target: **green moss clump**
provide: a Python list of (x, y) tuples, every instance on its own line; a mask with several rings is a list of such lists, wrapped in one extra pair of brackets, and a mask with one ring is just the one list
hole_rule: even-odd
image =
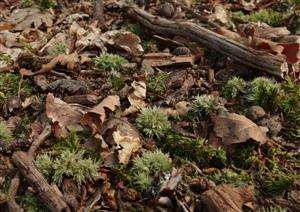
[(263, 22), (268, 24), (272, 26), (279, 26), (283, 24), (285, 19), (286, 19), (293, 14), (290, 11), (286, 12), (279, 12), (274, 10), (268, 9), (265, 9), (255, 12), (250, 13), (252, 14), (246, 15), (241, 11), (237, 12), (233, 12), (232, 15), (233, 18), (239, 18), (246, 22)]
[(29, 120), (28, 116), (24, 116), (26, 117), (23, 117), (20, 123), (18, 123), (13, 131), (13, 135), (17, 138), (19, 138), (26, 137), (30, 132), (30, 128), (28, 126), (30, 123), (30, 118)]
[(195, 139), (187, 137), (174, 133), (168, 133), (167, 138), (159, 142), (159, 147), (166, 151), (168, 151), (172, 157), (178, 156), (184, 159), (193, 161), (198, 165), (205, 168), (211, 166), (219, 167), (223, 167), (227, 160), (226, 152), (220, 148), (215, 148), (207, 143), (207, 140), (203, 139)]
[(236, 166), (239, 167), (246, 169), (254, 168), (260, 165), (260, 160), (259, 160), (257, 151), (255, 149), (255, 145), (253, 144), (244, 144), (240, 150), (241, 151), (238, 151), (234, 154), (232, 158)]
[(220, 172), (214, 174), (210, 176), (207, 177), (215, 182), (215, 183), (220, 184), (224, 183), (228, 184), (232, 184), (236, 186), (241, 186), (247, 184), (252, 184), (252, 182), (251, 175), (250, 175), (245, 171), (243, 170), (235, 171), (231, 169), (226, 169), (228, 168), (224, 169)]
[(10, 56), (0, 53), (0, 61), (2, 61), (6, 63), (12, 63), (13, 61)]
[(25, 192), (25, 194), (23, 195), (18, 195), (16, 199), (19, 204), (24, 208), (26, 212), (38, 212), (36, 211), (43, 212), (50, 212), (42, 202), (36, 194), (29, 192)]
[(111, 74), (110, 76), (110, 80), (114, 89), (117, 91), (121, 90), (125, 85), (125, 83), (123, 79), (117, 75), (115, 74)]
[(153, 52), (159, 52), (159, 48), (157, 43), (155, 41), (151, 40), (147, 41), (144, 41), (142, 42), (142, 46), (144, 50), (146, 53)]
[(165, 93), (167, 89), (167, 82), (169, 75), (169, 74), (162, 72), (151, 78), (147, 80), (147, 88), (149, 93), (152, 98), (162, 97)]
[(43, 175), (47, 178), (48, 178), (53, 174), (52, 171), (52, 164), (53, 162), (51, 157), (47, 154), (41, 154), (36, 157), (35, 165)]
[(8, 129), (5, 123), (1, 122), (0, 123), (0, 140), (5, 141), (11, 141), (13, 138), (12, 132)]
[(140, 25), (138, 24), (128, 24), (127, 28), (129, 29), (127, 30), (137, 35), (142, 35), (142, 29)]
[(39, 7), (42, 9), (47, 9), (56, 7), (57, 3), (55, 0), (39, 0)]
[(79, 185), (89, 180), (90, 181), (96, 180), (99, 176), (97, 168), (100, 166), (100, 162), (95, 161), (88, 157), (85, 157), (85, 151), (81, 151), (73, 152), (69, 150), (65, 150), (60, 152), (60, 154), (55, 158), (53, 158), (48, 155), (41, 155), (37, 157), (35, 164), (40, 171), (47, 177), (52, 176), (53, 182), (60, 184), (62, 183), (64, 177), (72, 177), (76, 182)]
[(31, 84), (29, 80), (25, 79), (21, 79), (21, 76), (10, 73), (0, 73), (0, 103), (4, 101), (5, 99), (10, 97), (12, 96), (16, 96), (18, 93), (19, 89), (19, 85), (20, 81), (22, 80), (22, 84), (21, 85), (20, 93), (30, 93), (32, 89), (31, 88)]
[(136, 124), (138, 128), (139, 129), (148, 136), (151, 137), (155, 137), (159, 139), (163, 138), (166, 134), (171, 128), (171, 124), (168, 120), (168, 116), (161, 111), (158, 107), (154, 107), (152, 108), (143, 108), (138, 116), (136, 120)]
[(221, 102), (220, 104), (219, 98), (211, 95), (203, 95), (201, 96), (196, 96), (192, 102), (191, 103), (191, 109), (188, 115), (193, 118), (197, 120), (200, 120), (205, 118), (211, 113), (220, 113), (226, 111), (228, 111), (227, 110)]
[(286, 118), (298, 125), (300, 130), (300, 86), (296, 84), (297, 83), (291, 81), (287, 81), (287, 82), (283, 84), (283, 88), (285, 92), (280, 102), (280, 107), (283, 111)]
[(276, 173), (269, 173), (263, 183), (262, 190), (268, 194), (272, 196), (284, 195), (284, 193), (290, 189), (291, 189), (292, 186), (294, 181), (293, 177), (288, 175), (280, 171)]
[(281, 97), (282, 92), (280, 84), (279, 84), (275, 81), (271, 79), (263, 77), (259, 77), (250, 82), (246, 97), (249, 102), (253, 104), (258, 105), (264, 108), (265, 110), (269, 111), (273, 111), (277, 109), (279, 105), (280, 95)]
[(161, 150), (157, 150), (153, 152), (149, 151), (143, 153), (142, 157), (136, 157), (133, 161), (132, 173), (133, 173), (132, 183), (138, 187), (139, 189), (144, 191), (146, 190), (150, 191), (154, 186), (159, 187), (162, 183), (164, 179), (164, 174), (170, 174), (171, 168), (171, 167), (168, 154), (165, 154), (160, 151)]
[(66, 53), (66, 49), (67, 49), (66, 45), (62, 43), (58, 43), (54, 45), (55, 46), (50, 47), (48, 51), (49, 55), (54, 56), (61, 55), (59, 54), (64, 54)]
[(34, 4), (33, 0), (21, 0), (20, 4), (22, 8), (25, 8), (33, 6)]
[(128, 63), (128, 60), (118, 55), (112, 54), (104, 53), (94, 59), (95, 66), (98, 72), (103, 70), (106, 71), (120, 71), (122, 64), (124, 64)]
[(64, 177), (71, 177), (76, 181), (78, 185), (80, 185), (88, 180), (92, 181), (97, 179), (99, 177), (98, 170), (97, 170), (100, 164), (99, 163), (94, 161), (90, 158), (84, 158), (84, 151), (73, 152), (69, 151), (65, 150), (67, 151), (62, 152), (60, 156), (56, 158), (53, 162), (53, 171), (54, 169), (53, 181), (59, 184), (61, 184), (62, 181)]
[(223, 89), (223, 92), (222, 92), (225, 98), (235, 98), (240, 94), (244, 93), (245, 91), (246, 86), (246, 82), (242, 79), (238, 77), (233, 77), (232, 79), (228, 80), (226, 84)]
[(67, 138), (63, 138), (58, 141), (57, 144), (52, 147), (52, 149), (56, 152), (61, 152), (67, 150), (73, 152), (74, 152), (78, 151), (82, 149), (80, 142), (80, 140), (78, 136), (75, 131), (71, 130), (70, 133)]

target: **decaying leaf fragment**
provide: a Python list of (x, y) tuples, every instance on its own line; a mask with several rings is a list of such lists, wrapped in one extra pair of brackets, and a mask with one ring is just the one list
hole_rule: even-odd
[(78, 64), (79, 60), (77, 53), (72, 53), (74, 54), (64, 55), (59, 55), (55, 57), (48, 63), (42, 66), (42, 67), (39, 71), (35, 72), (27, 71), (28, 72), (23, 72), (22, 75), (27, 76), (32, 76), (45, 73), (51, 71), (57, 65), (61, 65), (65, 66), (70, 70), (74, 70)]
[(66, 137), (69, 135), (69, 131), (72, 130), (80, 131), (84, 128), (80, 125), (80, 120), (85, 111), (81, 108), (80, 107), (68, 104), (60, 99), (59, 98), (55, 98), (53, 94), (49, 93), (47, 96), (46, 101), (46, 114), (49, 119), (53, 122), (54, 128), (54, 135), (58, 138), (62, 137)]
[(81, 120), (81, 124), (89, 126), (93, 131), (95, 134), (96, 132), (100, 133), (102, 129), (103, 122), (105, 121), (106, 117), (106, 113), (105, 109), (107, 109), (111, 111), (115, 111), (118, 106), (119, 108), (120, 104), (120, 100), (119, 96), (115, 95), (113, 96), (109, 96), (104, 99), (101, 103), (96, 106), (83, 116)]
[(119, 155), (118, 154), (119, 162), (123, 164), (128, 164), (130, 158), (132, 154), (133, 153), (137, 151), (141, 146), (140, 140), (139, 137), (133, 137), (129, 135), (124, 134), (123, 135), (121, 131), (118, 130), (113, 133), (113, 138), (116, 143), (120, 148), (118, 151)]
[(112, 30), (107, 32), (102, 35), (101, 34), (101, 39), (106, 43), (127, 53), (136, 56), (141, 54), (144, 52), (143, 48), (140, 43), (141, 43), (141, 39), (138, 36), (131, 32), (125, 31), (116, 30)]
[(144, 101), (146, 98), (146, 83), (142, 81), (134, 81), (131, 85), (134, 89), (134, 90), (128, 97), (128, 101), (130, 102), (131, 106), (125, 110), (122, 114), (124, 116), (125, 116), (132, 113), (138, 112), (139, 110), (147, 105), (145, 101)]
[(191, 107), (190, 108), (190, 103), (186, 101), (181, 101), (179, 102), (175, 105), (175, 109), (169, 108), (161, 108), (162, 112), (164, 112), (166, 115), (171, 116), (184, 116), (190, 111)]
[(225, 113), (220, 115), (211, 115), (211, 119), (214, 125), (214, 132), (216, 136), (222, 140), (222, 145), (226, 146), (239, 143), (245, 142), (250, 138), (261, 143), (265, 143), (267, 138), (265, 133), (262, 129), (249, 119), (242, 115), (239, 115), (235, 113)]
[(110, 120), (106, 122), (104, 127), (103, 128), (103, 133), (107, 132), (109, 130), (113, 129), (112, 136), (114, 141), (117, 146), (118, 158), (120, 163), (124, 164), (128, 164), (131, 155), (141, 148), (142, 144), (141, 143), (141, 137), (138, 130), (126, 120), (118, 118), (111, 118)]
[(201, 196), (201, 199), (206, 206), (209, 212), (243, 212), (242, 207), (246, 202), (250, 202), (254, 200), (254, 195), (255, 195), (253, 186), (247, 186), (236, 188), (233, 187), (229, 185), (223, 184), (225, 185), (220, 185), (203, 193)]

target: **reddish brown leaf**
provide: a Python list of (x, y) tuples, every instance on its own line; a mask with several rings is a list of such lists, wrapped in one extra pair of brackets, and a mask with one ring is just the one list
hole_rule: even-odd
[(54, 135), (59, 138), (60, 137), (67, 137), (69, 133), (69, 130), (73, 130), (80, 131), (84, 128), (80, 125), (80, 120), (82, 116), (85, 112), (82, 108), (68, 104), (58, 98), (55, 98), (51, 93), (47, 95), (46, 102), (46, 114), (51, 121), (53, 122), (54, 128)]
[(101, 103), (96, 106), (82, 117), (81, 122), (83, 125), (87, 125), (88, 126), (92, 129), (94, 133), (98, 132), (99, 133), (101, 132), (103, 123), (105, 121), (106, 117), (106, 113), (105, 109), (109, 109), (111, 111), (117, 110), (115, 109), (120, 106), (120, 100), (119, 96), (115, 95), (113, 96), (109, 96), (104, 99)]

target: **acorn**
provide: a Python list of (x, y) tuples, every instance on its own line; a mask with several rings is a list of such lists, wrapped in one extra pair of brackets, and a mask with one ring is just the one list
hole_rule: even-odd
[(175, 10), (174, 6), (170, 3), (166, 3), (162, 4), (159, 8), (158, 13), (161, 17), (170, 18), (174, 15), (175, 11)]

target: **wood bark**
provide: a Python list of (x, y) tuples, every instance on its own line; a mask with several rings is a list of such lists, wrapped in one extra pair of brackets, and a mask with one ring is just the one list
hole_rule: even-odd
[[(9, 199), (7, 202), (8, 210), (11, 212), (20, 212), (25, 211), (16, 203), (15, 198), (17, 194), (20, 183), (20, 171), (18, 171), (12, 180), (10, 186), (8, 194), (9, 195)], [(36, 139), (34, 139), (30, 148), (28, 151), (28, 157), (32, 159), (34, 158), (37, 150), (42, 144), (51, 134), (51, 125), (46, 125), (43, 130), (41, 134), (38, 135)], [(17, 145), (13, 145), (11, 146), (6, 147), (8, 148), (3, 148), (3, 150), (5, 150), (16, 151), (19, 146)], [(25, 140), (21, 143), (22, 145), (25, 141), (27, 143), (24, 144), (29, 144), (29, 140)]]
[(103, 0), (96, 0), (95, 5), (95, 15), (94, 19), (95, 17), (99, 22), (100, 25), (103, 26), (105, 25), (104, 12), (104, 5)]
[(227, 38), (221, 35), (190, 21), (173, 21), (158, 17), (154, 16), (139, 8), (135, 6), (129, 6), (127, 10), (127, 14), (132, 18), (144, 26), (154, 31), (159, 34), (167, 35), (180, 36), (188, 38), (193, 41), (208, 48), (214, 49), (214, 50), (223, 54), (240, 63), (259, 70), (267, 72), (276, 76), (283, 77), (288, 71), (288, 65), (286, 61), (281, 57), (264, 52), (253, 49), (233, 40)]
[(66, 203), (64, 201), (61, 196), (59, 196), (56, 192), (53, 187), (50, 186), (47, 182), (47, 181), (34, 165), (30, 156), (24, 152), (20, 151), (13, 153), (12, 160), (13, 162), (17, 167), (21, 173), (37, 192), (44, 203), (51, 211), (61, 212), (62, 211), (70, 211), (70, 209)]

